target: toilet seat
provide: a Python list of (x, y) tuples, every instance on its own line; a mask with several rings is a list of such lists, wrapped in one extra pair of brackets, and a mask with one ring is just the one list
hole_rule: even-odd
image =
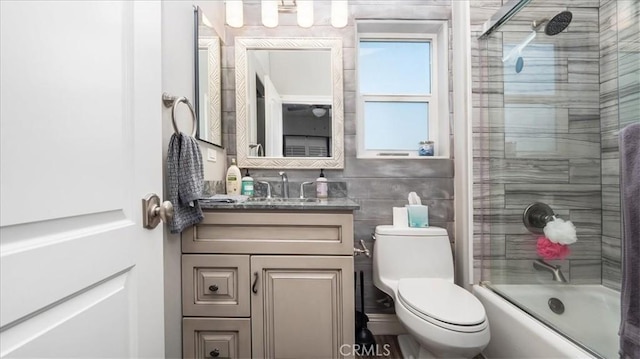
[(446, 280), (433, 278), (409, 278), (398, 281), (398, 300), (408, 310), (422, 319), (442, 328), (459, 332), (476, 332), (484, 330), (488, 325), (484, 308), (478, 299), (466, 290)]

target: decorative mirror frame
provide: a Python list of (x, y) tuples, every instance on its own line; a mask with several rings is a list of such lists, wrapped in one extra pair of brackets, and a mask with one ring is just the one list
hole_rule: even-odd
[(208, 36), (199, 34), (198, 26), (200, 22), (201, 10), (199, 7), (194, 5), (194, 21), (195, 25), (194, 34), (195, 41), (194, 68), (194, 103), (196, 114), (200, 114), (200, 107), (205, 104), (200, 104), (199, 73), (199, 51), (202, 49), (207, 49), (207, 75), (208, 97), (209, 106), (206, 110), (207, 116), (210, 120), (206, 128), (207, 134), (201, 134), (201, 119), (198, 119), (197, 132), (196, 137), (200, 140), (222, 148), (222, 128), (221, 124), (222, 120), (221, 107), (221, 54), (220, 39), (216, 36)]
[[(310, 168), (340, 169), (344, 168), (344, 121), (342, 47), (342, 40), (338, 38), (250, 38), (237, 37), (235, 41), (236, 103), (236, 141), (238, 166), (246, 168)], [(247, 50), (310, 50), (329, 49), (331, 53), (332, 101), (332, 140), (331, 157), (261, 157), (249, 156), (248, 125), (248, 99), (250, 98), (248, 82), (248, 69)]]

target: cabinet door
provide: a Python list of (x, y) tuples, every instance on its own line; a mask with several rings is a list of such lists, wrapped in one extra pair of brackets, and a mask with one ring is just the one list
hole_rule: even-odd
[(187, 359), (190, 358), (200, 359), (221, 358), (234, 359), (251, 357), (250, 346), (250, 319), (246, 318), (183, 318), (183, 358)]
[[(254, 280), (251, 304), (252, 318), (252, 353), (255, 358), (341, 358), (340, 347), (344, 344), (353, 344), (354, 338), (353, 258), (336, 256), (251, 256), (251, 270)], [(347, 353), (348, 348), (342, 351)]]

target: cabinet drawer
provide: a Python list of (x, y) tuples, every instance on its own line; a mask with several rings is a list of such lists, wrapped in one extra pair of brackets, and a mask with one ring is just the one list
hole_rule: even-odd
[(256, 211), (207, 211), (204, 215), (204, 220), (199, 224), (183, 232), (182, 237), (182, 249), (184, 253), (226, 253), (249, 254), (312, 254), (335, 255), (353, 255), (353, 213), (315, 213)]
[(210, 358), (251, 358), (250, 320), (246, 318), (183, 318), (183, 358), (195, 358), (199, 359)]
[(182, 293), (183, 315), (188, 316), (249, 317), (250, 313), (250, 295), (249, 255), (182, 255)]

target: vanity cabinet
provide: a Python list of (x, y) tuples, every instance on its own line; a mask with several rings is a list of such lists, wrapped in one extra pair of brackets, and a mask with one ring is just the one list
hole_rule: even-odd
[(291, 211), (207, 210), (203, 222), (182, 233), (183, 354), (185, 358), (341, 358), (340, 345), (354, 343), (353, 216), (351, 211), (320, 211), (312, 212)]

